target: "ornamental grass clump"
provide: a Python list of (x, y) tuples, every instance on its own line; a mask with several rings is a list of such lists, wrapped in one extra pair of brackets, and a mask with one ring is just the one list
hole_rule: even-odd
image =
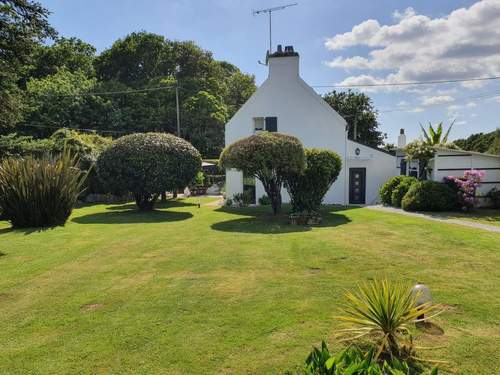
[(23, 228), (28, 227), (43, 227), (65, 224), (81, 192), (87, 173), (79, 170), (79, 160), (77, 156), (72, 156), (67, 149), (60, 154), (52, 156), (48, 155), (38, 158), (32, 156), (11, 158), (6, 159), (0, 163), (0, 204), (2, 208), (4, 217), (12, 223), (13, 227)]
[(343, 315), (337, 318), (350, 326), (350, 327), (339, 331), (340, 336), (344, 336), (343, 341), (365, 338), (373, 341), (375, 350), (375, 360), (382, 360), (396, 358), (400, 360), (417, 360), (411, 334), (411, 326), (418, 322), (424, 322), (443, 312), (438, 305), (434, 305), (430, 302), (416, 306), (419, 294), (412, 294), (411, 287), (405, 284), (397, 282), (390, 282), (385, 279), (373, 281), (369, 283), (360, 284), (357, 291), (345, 293), (346, 302), (341, 309)]

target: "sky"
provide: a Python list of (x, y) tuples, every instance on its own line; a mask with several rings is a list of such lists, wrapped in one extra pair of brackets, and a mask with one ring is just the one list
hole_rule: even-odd
[[(300, 55), (301, 77), (311, 86), (414, 82), (500, 76), (500, 0), (467, 1), (463, 0), (376, 0), (296, 0), (298, 5), (273, 13), (273, 44), (292, 45)], [(268, 15), (252, 15), (252, 11), (294, 2), (286, 0), (41, 0), (42, 4), (51, 12), (50, 21), (62, 36), (79, 38), (95, 46), (99, 52), (110, 47), (115, 40), (135, 31), (143, 30), (159, 34), (174, 40), (192, 40), (205, 49), (211, 51), (216, 59), (229, 61), (246, 73), (255, 75), (257, 84), (261, 84), (267, 77), (267, 67), (259, 64), (257, 60), (264, 60), (269, 43)], [(404, 128), (409, 141), (420, 136), (420, 124), (456, 122), (449, 138), (462, 138), (476, 132), (489, 132), (500, 126), (500, 80), (448, 84), (357, 88), (371, 97), (379, 115), (380, 129), (388, 135), (386, 142), (396, 144), (399, 128)], [(316, 87), (316, 91), (321, 94), (332, 89)]]

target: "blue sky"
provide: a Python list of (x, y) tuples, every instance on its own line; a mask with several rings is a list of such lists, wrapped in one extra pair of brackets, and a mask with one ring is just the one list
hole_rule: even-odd
[[(273, 14), (273, 44), (293, 45), (301, 57), (301, 76), (311, 85), (367, 83), (387, 83), (479, 77), (500, 75), (500, 0), (467, 1), (463, 0), (378, 1), (356, 0), (297, 0), (299, 5)], [(243, 72), (255, 74), (258, 85), (267, 77), (267, 68), (256, 61), (264, 58), (268, 43), (268, 16), (251, 16), (251, 10), (284, 4), (290, 1), (238, 0), (70, 0), (43, 0), (42, 4), (51, 11), (50, 22), (64, 36), (75, 36), (92, 44), (100, 51), (108, 47), (117, 39), (133, 31), (144, 30), (160, 34), (170, 39), (192, 40), (202, 47), (213, 52), (217, 59), (226, 60), (238, 66)], [(376, 108), (380, 110), (381, 129), (388, 134), (387, 142), (395, 142), (400, 128), (405, 128), (410, 139), (419, 136), (419, 123), (457, 120), (451, 138), (460, 138), (472, 133), (490, 131), (500, 126), (500, 80), (479, 84), (453, 84), (385, 89), (362, 89), (373, 98)]]

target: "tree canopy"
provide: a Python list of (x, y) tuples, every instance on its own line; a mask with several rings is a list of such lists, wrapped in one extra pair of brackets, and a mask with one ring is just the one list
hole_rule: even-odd
[(500, 155), (500, 129), (496, 129), (498, 130), (492, 132), (486, 133), (479, 133), (473, 134), (468, 137), (464, 139), (458, 139), (453, 142), (462, 149), (468, 151), (472, 151)]
[(371, 98), (365, 94), (356, 92), (350, 90), (346, 91), (338, 91), (334, 90), (324, 95), (323, 99), (336, 111), (345, 119), (348, 124), (348, 137), (354, 140), (354, 130), (356, 122), (357, 135), (356, 140), (362, 143), (375, 147), (382, 146), (387, 135), (380, 131), (377, 117), (378, 113), (374, 108)]
[[(2, 69), (2, 79), (8, 72), (12, 72), (10, 81), (1, 80), (0, 87), (0, 132), (7, 133), (13, 130), (20, 134), (46, 137), (58, 128), (91, 129), (115, 137), (129, 133), (154, 131), (177, 134), (176, 85), (179, 92), (181, 128), (181, 136), (192, 143), (205, 157), (218, 157), (224, 145), (224, 126), (227, 121), (256, 90), (254, 77), (243, 73), (235, 66), (227, 62), (214, 59), (212, 53), (202, 49), (193, 42), (169, 40), (163, 36), (143, 31), (132, 33), (114, 42), (112, 46), (97, 55), (93, 46), (77, 38), (56, 38), (46, 19), (48, 12), (36, 3), (18, 0), (1, 5), (2, 25), (10, 25), (14, 31), (8, 35), (9, 29), (0, 31), (6, 39), (17, 43), (0, 41), (3, 55), (1, 65), (10, 69)], [(26, 22), (34, 29), (25, 35), (19, 34), (16, 30), (24, 30)], [(43, 39), (53, 37), (55, 41), (49, 45), (42, 43)], [(31, 18), (24, 20), (20, 15), (26, 14)], [(35, 29), (29, 20), (40, 28)]]

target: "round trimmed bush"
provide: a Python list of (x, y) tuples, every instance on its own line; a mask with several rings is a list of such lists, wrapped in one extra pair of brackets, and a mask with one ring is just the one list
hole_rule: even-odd
[(408, 191), (403, 198), (401, 204), (403, 209), (407, 211), (446, 211), (451, 210), (457, 207), (457, 196), (450, 187), (443, 183), (427, 180), (423, 181), (418, 181), (412, 184)]
[(234, 168), (243, 172), (249, 176), (254, 176), (261, 181), (271, 204), (274, 214), (278, 213), (281, 207), (281, 189), (287, 176), (293, 173), (299, 173), (304, 169), (305, 163), (305, 155), (303, 147), (298, 138), (286, 134), (262, 132), (242, 139), (235, 142), (224, 149), (220, 157), (220, 165), (224, 168)]
[(389, 178), (385, 183), (384, 183), (380, 189), (379, 193), (381, 200), (382, 203), (387, 205), (391, 205), (392, 201), (392, 195), (393, 191), (404, 179), (408, 177), (409, 176), (400, 175)]
[(402, 179), (400, 183), (393, 190), (391, 196), (391, 205), (395, 207), (401, 207), (401, 202), (403, 198), (408, 191), (412, 184), (416, 182), (417, 180), (416, 178), (409, 176), (404, 176), (407, 178)]
[(128, 191), (133, 193), (140, 210), (151, 210), (160, 192), (168, 190), (173, 190), (187, 186), (201, 168), (201, 154), (188, 142), (171, 134), (159, 133), (141, 133), (121, 137), (117, 140), (100, 155), (97, 162), (97, 174), (110, 192), (121, 192)]
[(286, 186), (291, 198), (292, 211), (295, 213), (302, 212), (318, 212), (325, 195), (338, 176), (342, 167), (342, 161), (339, 155), (333, 151), (322, 149), (305, 149), (306, 161), (306, 167), (303, 172), (291, 174), (287, 177)]

